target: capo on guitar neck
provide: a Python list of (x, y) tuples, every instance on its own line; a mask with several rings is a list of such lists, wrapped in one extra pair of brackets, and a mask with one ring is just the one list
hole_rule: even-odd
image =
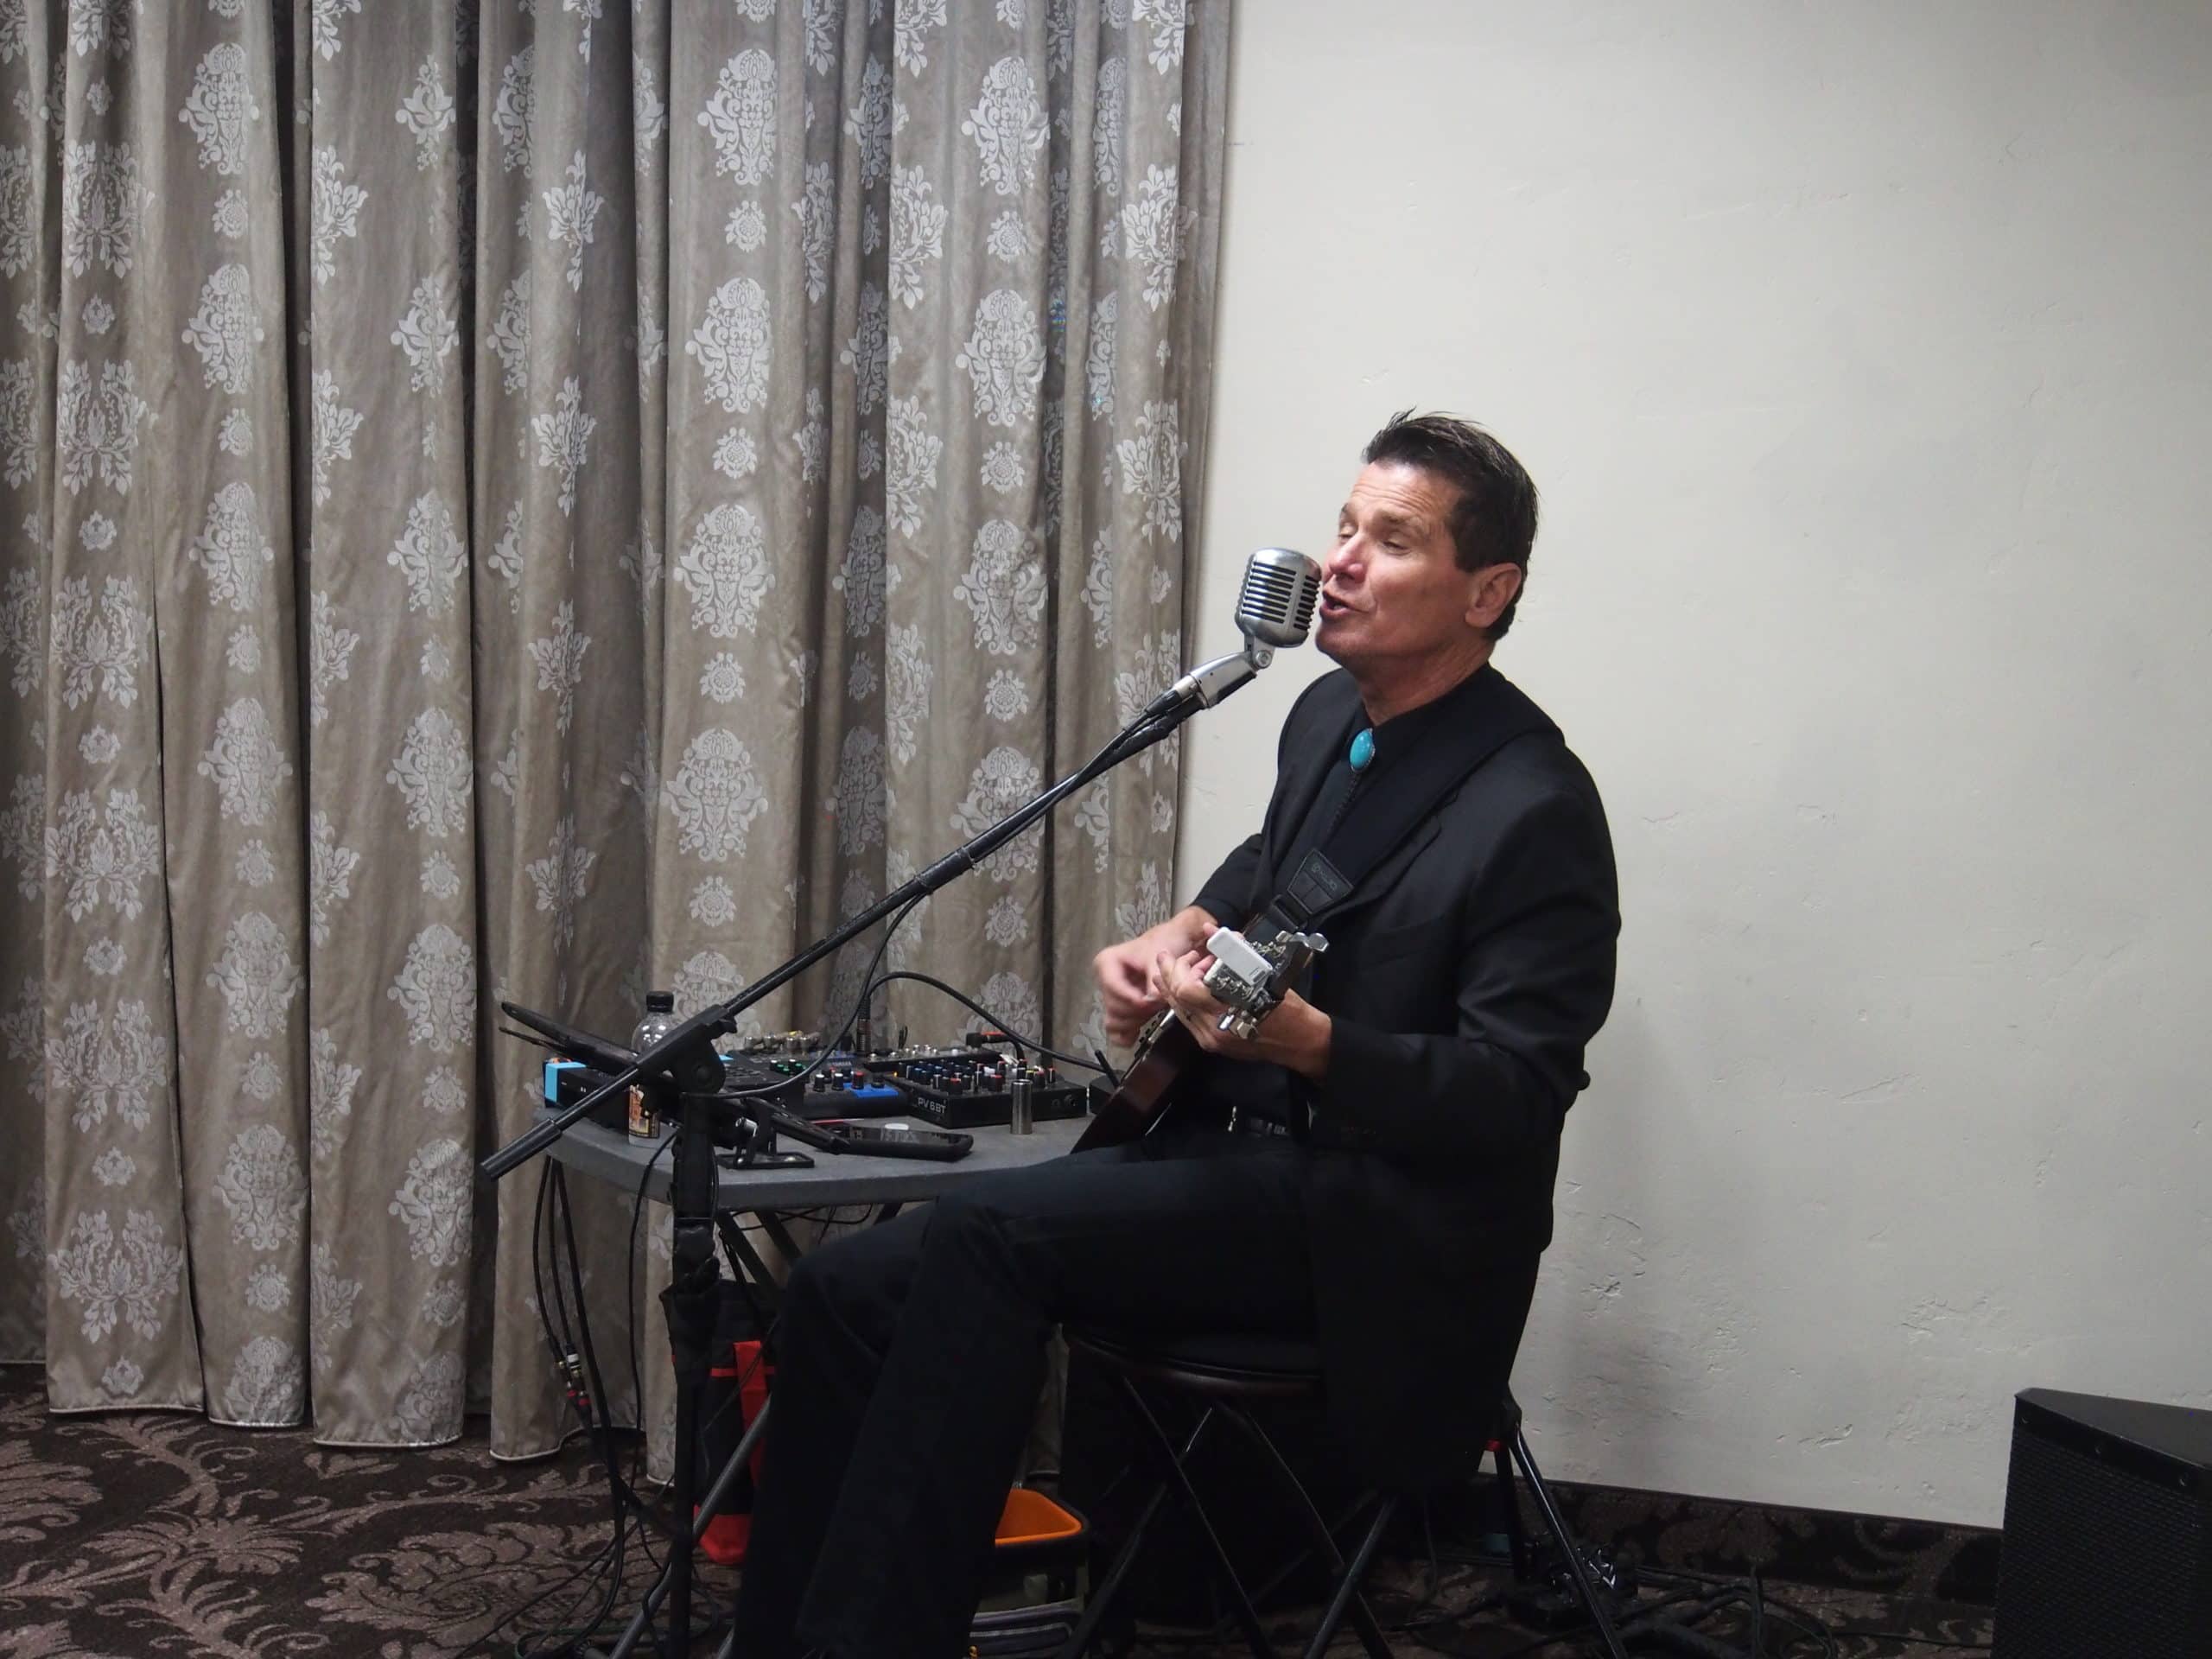
[(1207, 949), (1218, 963), (1224, 964), (1245, 981), (1255, 982), (1265, 980), (1272, 971), (1274, 964), (1239, 933), (1224, 926), (1216, 930), (1207, 941)]
[(1208, 989), (1230, 1009), (1218, 1022), (1219, 1031), (1248, 1039), (1315, 957), (1327, 950), (1327, 941), (1322, 935), (1281, 929), (1258, 946), (1231, 929), (1220, 929), (1208, 940), (1215, 961), (1203, 979)]

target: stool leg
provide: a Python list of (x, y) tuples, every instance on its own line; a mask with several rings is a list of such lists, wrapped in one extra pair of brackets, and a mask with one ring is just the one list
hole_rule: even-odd
[(1250, 1648), (1258, 1659), (1278, 1659), (1232, 1562), (1170, 1440), (1138, 1390), (1126, 1376), (1118, 1377), (1125, 1399), (1147, 1432), (1147, 1440), (1163, 1465), (1160, 1472), (1168, 1479), (1203, 1535), (1232, 1599), (1232, 1610)]
[[(1294, 1499), (1316, 1546), (1335, 1576), (1352, 1586), (1348, 1611), (1358, 1634), (1372, 1659), (1392, 1659), (1390, 1649), (1357, 1586), (1363, 1570), (1349, 1569), (1325, 1520), (1314, 1507), (1309, 1495), (1263, 1427), (1248, 1414), (1232, 1407), (1220, 1408), (1231, 1423), (1274, 1468), (1281, 1482)], [(1395, 1507), (1395, 1499), (1385, 1500), (1370, 1540), (1379, 1539), (1381, 1527)], [(1340, 1604), (1323, 1628), (1324, 1645), (1345, 1611)]]
[(1381, 1499), (1376, 1514), (1350, 1563), (1338, 1580), (1336, 1591), (1320, 1625), (1306, 1650), (1306, 1659), (1323, 1659), (1335, 1631), (1350, 1608), (1357, 1608), (1353, 1615), (1363, 1642), (1374, 1659), (1391, 1659), (1391, 1651), (1358, 1594), (1358, 1586), (1368, 1569), (1399, 1499), (1387, 1495)]
[(1081, 1659), (1086, 1652), (1139, 1554), (1147, 1530), (1170, 1490), (1165, 1479), (1158, 1481), (1141, 1510), (1134, 1527), (1103, 1577), (1091, 1588), (1079, 1622), (1065, 1643), (1057, 1652), (1053, 1659)]
[(1531, 1459), (1522, 1430), (1516, 1421), (1512, 1435), (1516, 1454), (1548, 1526), (1562, 1553), (1580, 1598), (1611, 1659), (1628, 1659), (1625, 1650), (1548, 1489)]
[[(1081, 1619), (1065, 1643), (1057, 1652), (1053, 1659), (1082, 1659), (1136, 1561), (1148, 1530), (1168, 1492), (1169, 1482), (1164, 1478), (1158, 1481), (1103, 1578), (1090, 1588)], [(1179, 1459), (1192, 1456), (1204, 1440), (1214, 1418), (1211, 1409), (1203, 1414), (1177, 1456)]]
[(1491, 1443), (1513, 1574), (1517, 1580), (1527, 1582), (1532, 1576), (1529, 1555), (1521, 1519), (1510, 1436)]

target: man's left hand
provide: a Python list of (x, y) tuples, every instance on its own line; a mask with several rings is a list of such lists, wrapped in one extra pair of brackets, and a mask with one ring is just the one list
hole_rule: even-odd
[(1205, 1052), (1233, 1059), (1278, 1064), (1317, 1082), (1326, 1073), (1332, 1023), (1328, 1015), (1293, 992), (1260, 1021), (1250, 1038), (1239, 1038), (1220, 1030), (1220, 1020), (1231, 1011), (1205, 986), (1203, 975), (1214, 964), (1211, 954), (1194, 950), (1175, 957), (1162, 952), (1154, 960), (1152, 987)]

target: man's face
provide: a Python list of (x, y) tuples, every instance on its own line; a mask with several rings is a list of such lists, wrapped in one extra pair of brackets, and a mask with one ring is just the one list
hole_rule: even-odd
[(1316, 643), (1323, 652), (1350, 669), (1434, 658), (1469, 644), (1471, 632), (1492, 621), (1517, 587), (1517, 572), (1511, 565), (1471, 572), (1459, 569), (1448, 520), (1459, 488), (1416, 467), (1395, 462), (1366, 465), (1341, 510), (1334, 545), (1326, 558)]

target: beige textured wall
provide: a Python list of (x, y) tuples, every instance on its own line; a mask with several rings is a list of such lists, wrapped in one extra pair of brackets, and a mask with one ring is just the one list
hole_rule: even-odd
[[(1229, 649), (1234, 580), (1254, 545), (1325, 546), (1357, 444), (1393, 407), (1420, 401), (1486, 418), (1527, 461), (1547, 497), (1531, 597), (1500, 663), (1558, 717), (1606, 792), (1627, 913), (1618, 1003), (1570, 1123), (1554, 1244), (1516, 1382), (1551, 1467), (1608, 1482), (1989, 1523), (1999, 1518), (2011, 1394), (2032, 1384), (2212, 1404), (2209, 1106), (2212, 721), (2212, 11), (2173, 4), (1340, 6), (1276, 0), (1239, 7), (1216, 397), (1194, 652)], [(1300, 652), (1193, 732), (1181, 824), (1183, 893), (1249, 823), (1268, 783), (1274, 727), (1316, 658)]]

